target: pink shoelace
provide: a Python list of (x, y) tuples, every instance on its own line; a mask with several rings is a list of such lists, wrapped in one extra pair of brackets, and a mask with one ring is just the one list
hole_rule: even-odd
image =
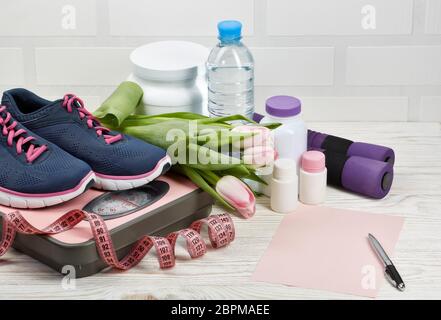
[(27, 136), (27, 131), (23, 129), (14, 130), (18, 124), (17, 121), (12, 120), (11, 114), (6, 111), (6, 106), (0, 106), (0, 115), (5, 115), (5, 117), (0, 116), (0, 125), (2, 125), (2, 134), (7, 137), (7, 142), (8, 146), (12, 147), (14, 139), (16, 139), (16, 150), (18, 155), (22, 154), (25, 144), (30, 143), (26, 152), (26, 158), (29, 163), (31, 163), (41, 155), (47, 149), (47, 145), (37, 146), (30, 142), (36, 139), (32, 136)]
[(68, 112), (72, 113), (73, 109), (73, 105), (75, 102), (79, 104), (75, 108), (78, 112), (81, 119), (87, 118), (86, 124), (90, 129), (94, 128), (98, 137), (103, 136), (106, 143), (111, 144), (118, 141), (122, 139), (122, 134), (113, 135), (109, 134), (111, 130), (105, 127), (101, 126), (100, 122), (84, 107), (84, 102), (80, 98), (73, 94), (66, 94), (63, 99), (62, 106), (66, 108)]

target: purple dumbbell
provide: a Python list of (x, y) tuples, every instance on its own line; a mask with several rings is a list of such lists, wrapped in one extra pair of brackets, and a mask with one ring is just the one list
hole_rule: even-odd
[(258, 123), (260, 123), (260, 122), (264, 117), (264, 115), (258, 113), (254, 113), (252, 119), (254, 121)]
[[(308, 150), (318, 150), (325, 153), (327, 172), (327, 183), (357, 193), (374, 198), (379, 199), (384, 198), (390, 190), (394, 178), (393, 167), (395, 158), (393, 149), (382, 146), (372, 144), (355, 142), (345, 139), (309, 130), (308, 131)], [(264, 117), (256, 112), (253, 117), (254, 121), (259, 122)]]
[[(308, 148), (315, 148), (329, 150), (349, 156), (357, 156), (380, 161), (387, 162), (393, 165), (395, 160), (395, 155), (393, 149), (383, 146), (360, 142), (354, 142), (350, 140), (314, 131), (308, 129)], [(253, 117), (253, 121), (260, 122), (263, 117), (264, 116), (258, 113), (254, 113)]]
[(384, 198), (390, 190), (393, 180), (393, 166), (391, 163), (365, 158), (358, 156), (348, 156), (328, 150), (312, 148), (312, 149), (324, 152), (326, 161), (327, 173), (327, 184), (341, 187), (347, 190), (367, 196), (378, 199)]
[(358, 142), (354, 142), (350, 140), (314, 131), (308, 129), (308, 148), (318, 148), (332, 151), (338, 153), (344, 154), (348, 156), (357, 156), (389, 163), (393, 165), (395, 160), (394, 151), (390, 148), (383, 146), (373, 144)]

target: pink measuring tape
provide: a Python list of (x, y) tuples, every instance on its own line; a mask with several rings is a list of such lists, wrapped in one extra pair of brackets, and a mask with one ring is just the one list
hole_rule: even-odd
[(138, 264), (153, 246), (155, 248), (160, 268), (169, 268), (175, 266), (175, 248), (178, 237), (183, 237), (186, 241), (186, 248), (192, 259), (206, 254), (206, 244), (201, 235), (201, 229), (205, 224), (208, 228), (208, 237), (213, 248), (219, 248), (227, 245), (235, 239), (235, 231), (233, 222), (229, 214), (225, 213), (217, 215), (212, 215), (206, 218), (198, 220), (192, 223), (189, 228), (170, 233), (167, 237), (151, 236), (146, 235), (141, 237), (133, 246), (129, 253), (122, 259), (118, 260), (114, 246), (105, 222), (99, 215), (80, 210), (71, 210), (43, 229), (39, 229), (33, 226), (17, 211), (6, 213), (1, 213), (1, 217), (3, 218), (2, 237), (0, 244), (0, 256), (4, 255), (12, 245), (17, 232), (30, 235), (52, 235), (64, 232), (71, 229), (85, 219), (89, 222), (98, 252), (103, 261), (109, 266), (121, 270), (127, 270)]

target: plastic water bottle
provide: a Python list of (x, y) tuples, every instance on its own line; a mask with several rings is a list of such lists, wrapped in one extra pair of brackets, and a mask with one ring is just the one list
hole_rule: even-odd
[(228, 20), (218, 23), (219, 41), (218, 45), (212, 49), (207, 62), (208, 92), (208, 110), (211, 116), (224, 116), (236, 114), (241, 114), (251, 119), (254, 112), (254, 63), (252, 55), (249, 50), (241, 41), (241, 32), (242, 24), (238, 21)]

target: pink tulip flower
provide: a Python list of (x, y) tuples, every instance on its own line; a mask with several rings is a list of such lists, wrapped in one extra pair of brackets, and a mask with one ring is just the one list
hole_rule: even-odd
[(258, 146), (245, 149), (243, 153), (243, 160), (246, 165), (250, 165), (256, 168), (272, 165), (277, 157), (277, 153), (272, 146)]
[(234, 141), (232, 145), (236, 148), (247, 148), (259, 146), (269, 145), (273, 145), (272, 133), (271, 130), (265, 127), (252, 125), (241, 125), (233, 128), (231, 131), (234, 132), (247, 133), (245, 132), (256, 133), (251, 137), (246, 138), (241, 141)]
[(217, 182), (216, 186), (216, 190), (219, 195), (227, 202), (239, 212), (243, 217), (247, 219), (253, 216), (255, 212), (255, 197), (253, 193), (246, 184), (237, 178), (233, 176), (224, 176)]

